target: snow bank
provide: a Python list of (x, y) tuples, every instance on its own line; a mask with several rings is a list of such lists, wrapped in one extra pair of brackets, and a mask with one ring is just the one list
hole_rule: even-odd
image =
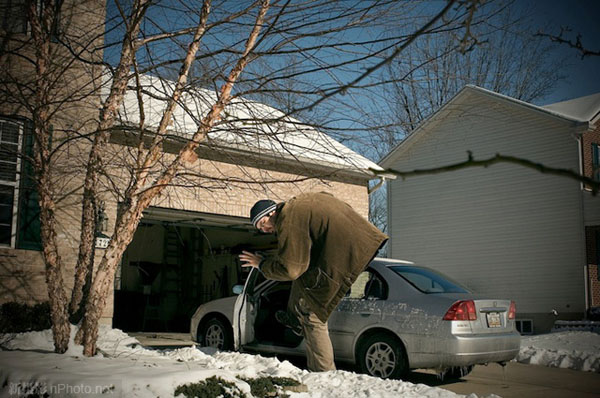
[(600, 372), (600, 334), (590, 332), (568, 331), (532, 336), (522, 336), (521, 343), (521, 349), (515, 361), (523, 363), (595, 372)]
[[(119, 330), (101, 327), (98, 341), (98, 355), (92, 358), (82, 357), (82, 347), (72, 344), (69, 350), (65, 355), (53, 354), (52, 336), (50, 331), (24, 333), (15, 335), (3, 345), (5, 351), (0, 351), (0, 396), (25, 396), (30, 393), (42, 395), (47, 392), (53, 396), (68, 397), (94, 396), (109, 397), (172, 397), (176, 387), (183, 384), (195, 382), (216, 376), (235, 383), (238, 388), (250, 396), (250, 386), (240, 378), (254, 378), (263, 376), (288, 377), (297, 380), (308, 387), (308, 392), (290, 393), (291, 398), (375, 398), (450, 398), (465, 397), (443, 389), (396, 380), (386, 380), (340, 370), (322, 373), (312, 373), (293, 366), (290, 362), (262, 356), (189, 347), (172, 350), (153, 350), (144, 348), (138, 341)], [(71, 340), (77, 330), (73, 326)], [(6, 341), (6, 336), (0, 336), (0, 341)], [(467, 398), (478, 398), (474, 393)]]
[[(121, 331), (103, 326), (100, 330), (97, 356), (88, 359), (82, 355), (82, 348), (72, 342), (76, 330), (73, 326), (69, 351), (65, 355), (54, 354), (51, 330), (0, 336), (3, 349), (0, 354), (0, 396), (22, 396), (35, 392), (42, 396), (45, 391), (61, 397), (99, 396), (104, 397), (172, 397), (177, 386), (202, 380), (215, 376), (231, 381), (250, 396), (249, 385), (240, 379), (267, 376), (292, 378), (307, 386), (308, 392), (290, 393), (291, 398), (327, 398), (332, 397), (355, 398), (455, 398), (464, 396), (439, 388), (395, 380), (384, 380), (341, 370), (321, 373), (311, 373), (293, 366), (290, 362), (261, 356), (230, 352), (219, 352), (213, 349), (192, 347), (167, 350), (145, 349), (138, 340)], [(567, 368), (600, 373), (600, 334), (569, 331), (522, 338), (521, 350), (516, 360), (523, 363)], [(478, 398), (474, 393), (467, 398)]]

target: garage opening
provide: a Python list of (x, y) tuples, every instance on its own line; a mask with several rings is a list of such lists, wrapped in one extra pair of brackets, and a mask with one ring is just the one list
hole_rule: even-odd
[(131, 243), (124, 254), (115, 282), (115, 292), (113, 326), (127, 332), (189, 332), (190, 318), (200, 304), (220, 298), (231, 296), (234, 285), (243, 283), (248, 272), (247, 268), (242, 268), (238, 256), (242, 250), (266, 251), (276, 247), (276, 240), (273, 235), (262, 234), (255, 230), (246, 218), (155, 208), (150, 208), (145, 213)]

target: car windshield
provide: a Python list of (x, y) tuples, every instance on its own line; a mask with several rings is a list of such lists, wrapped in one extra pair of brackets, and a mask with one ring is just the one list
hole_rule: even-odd
[(388, 267), (419, 290), (424, 293), (430, 294), (435, 293), (470, 293), (467, 289), (463, 287), (456, 282), (452, 281), (447, 277), (437, 272), (427, 268), (422, 267), (402, 265), (403, 266), (392, 266)]

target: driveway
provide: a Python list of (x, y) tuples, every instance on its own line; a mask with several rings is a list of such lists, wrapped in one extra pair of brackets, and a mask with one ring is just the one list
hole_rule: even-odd
[(456, 393), (466, 395), (474, 393), (481, 397), (495, 394), (503, 398), (577, 398), (600, 397), (600, 375), (596, 373), (555, 368), (511, 362), (503, 369), (499, 364), (490, 364), (486, 366), (476, 366), (472, 373), (460, 380), (451, 382), (445, 381), (440, 381), (436, 375), (429, 371), (415, 371), (405, 380), (414, 383), (420, 383), (449, 390)]

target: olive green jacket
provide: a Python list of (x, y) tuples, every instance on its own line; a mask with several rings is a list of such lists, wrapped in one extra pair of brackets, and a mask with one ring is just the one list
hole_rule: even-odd
[(260, 268), (266, 278), (281, 281), (294, 281), (292, 287), (307, 303), (310, 308), (324, 323), (345, 295), (358, 276), (375, 256), (388, 237), (356, 212), (347, 204), (326, 193), (305, 193), (277, 206), (275, 228), (278, 240), (278, 249), (276, 254), (266, 257), (261, 263)]

